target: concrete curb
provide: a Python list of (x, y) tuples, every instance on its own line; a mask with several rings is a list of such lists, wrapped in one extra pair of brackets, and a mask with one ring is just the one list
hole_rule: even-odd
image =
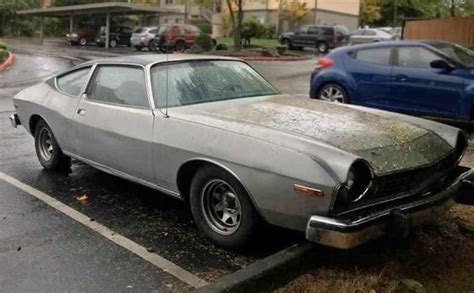
[(195, 292), (201, 293), (214, 292), (253, 292), (263, 290), (267, 291), (278, 287), (288, 282), (309, 269), (314, 259), (315, 253), (315, 245), (309, 242), (303, 242), (292, 246), (256, 262), (238, 271), (224, 277), (218, 281), (197, 289)]
[(9, 51), (8, 53), (9, 55), (7, 59), (1, 64), (0, 65), (0, 72), (4, 71), (10, 67), (13, 64), (14, 60), (14, 54)]

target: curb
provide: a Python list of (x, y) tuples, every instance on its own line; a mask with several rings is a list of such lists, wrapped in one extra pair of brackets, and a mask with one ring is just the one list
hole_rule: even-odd
[(217, 282), (209, 284), (194, 291), (198, 293), (217, 292), (252, 292), (264, 290), (267, 291), (278, 287), (285, 284), (309, 269), (313, 261), (315, 254), (315, 245), (309, 242), (301, 242), (269, 256), (246, 267), (229, 275), (225, 276)]
[(249, 56), (247, 57), (243, 56), (241, 57), (236, 57), (243, 60), (248, 61), (299, 61), (308, 60), (313, 58), (313, 56), (296, 56), (276, 57), (256, 56)]
[(9, 55), (7, 59), (5, 60), (3, 64), (0, 64), (0, 72), (4, 71), (10, 67), (13, 63), (14, 59), (14, 54), (9, 51), (8, 53)]

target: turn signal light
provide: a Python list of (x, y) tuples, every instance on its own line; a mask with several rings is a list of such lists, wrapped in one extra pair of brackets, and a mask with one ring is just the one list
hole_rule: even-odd
[(332, 59), (326, 58), (325, 57), (323, 58), (318, 59), (316, 66), (317, 69), (330, 67), (331, 66), (335, 63), (334, 62)]
[(318, 197), (324, 196), (324, 194), (321, 190), (304, 186), (298, 184), (294, 184), (293, 187), (294, 191), (298, 193), (300, 193), (306, 195)]

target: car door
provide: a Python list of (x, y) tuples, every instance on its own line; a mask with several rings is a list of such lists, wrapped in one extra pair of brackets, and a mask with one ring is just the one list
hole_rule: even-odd
[(320, 32), (320, 28), (317, 26), (309, 26), (308, 28), (307, 35), (307, 39), (305, 40), (305, 44), (310, 46), (315, 47), (319, 38)]
[(390, 109), (390, 98), (392, 89), (391, 85), (392, 67), (392, 60), (393, 48), (390, 46), (383, 46), (381, 47), (360, 49), (352, 53), (349, 58), (344, 59), (346, 69), (355, 84), (355, 94), (351, 96), (351, 103), (384, 109)]
[(74, 115), (73, 120), (74, 143), (77, 148), (79, 156), (94, 163), (100, 164), (138, 178), (150, 181), (153, 180), (153, 169), (151, 147), (153, 120), (153, 114), (150, 107), (145, 82), (145, 73), (142, 66), (101, 64), (97, 65), (85, 92), (81, 98)]
[(362, 42), (362, 38), (364, 31), (365, 30), (357, 30), (353, 32), (352, 32), (350, 36), (350, 43), (351, 45), (360, 44)]
[(308, 38), (309, 40), (310, 36), (308, 33), (309, 26), (303, 26), (296, 29), (293, 37), (292, 42), (294, 46), (305, 46), (309, 44)]
[(462, 100), (465, 84), (461, 70), (457, 69), (452, 70), (436, 69), (431, 67), (431, 62), (437, 60), (444, 59), (444, 57), (433, 51), (421, 45), (419, 46), (404, 46), (396, 48), (396, 63), (393, 69), (393, 88), (395, 89), (393, 99), (399, 111), (421, 115), (449, 118), (453, 118), (458, 107)]

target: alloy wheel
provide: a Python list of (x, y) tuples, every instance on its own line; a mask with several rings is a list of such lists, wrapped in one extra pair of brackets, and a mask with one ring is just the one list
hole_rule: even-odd
[(327, 87), (321, 92), (320, 97), (321, 100), (324, 100), (333, 102), (344, 103), (345, 101), (344, 93), (339, 89), (335, 87), (330, 87), (332, 86), (328, 87)]

